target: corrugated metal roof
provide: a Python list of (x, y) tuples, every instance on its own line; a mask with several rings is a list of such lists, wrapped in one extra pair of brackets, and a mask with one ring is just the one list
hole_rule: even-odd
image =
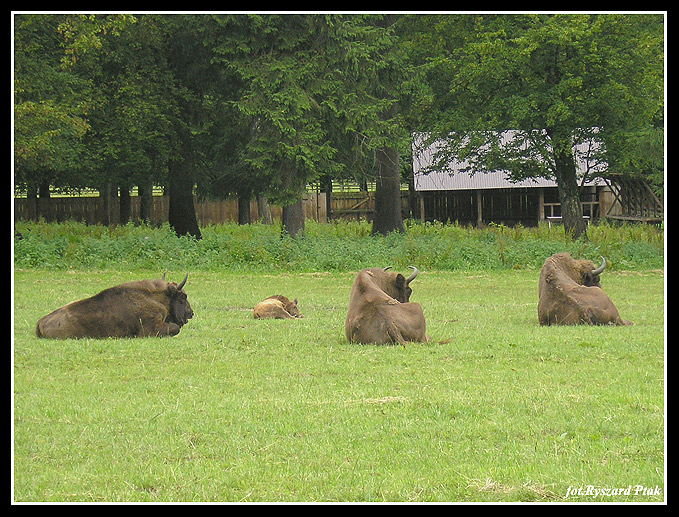
[[(421, 191), (450, 190), (475, 190), (509, 188), (554, 187), (558, 184), (552, 179), (541, 178), (529, 179), (517, 182), (511, 182), (507, 171), (501, 170), (484, 173), (483, 172), (471, 173), (467, 171), (470, 165), (468, 161), (456, 160), (448, 164), (449, 171), (433, 171), (426, 173), (422, 171), (432, 165), (434, 156), (437, 150), (444, 144), (440, 139), (418, 153), (417, 149), (418, 145), (424, 139), (422, 134), (414, 136), (413, 151), (414, 190)], [(576, 164), (578, 175), (582, 176), (587, 169), (588, 163), (583, 158), (590, 144), (583, 144), (576, 149)], [(502, 143), (510, 141), (514, 131), (507, 131), (502, 134)], [(599, 184), (600, 180), (596, 179), (585, 184), (592, 185)]]
[(527, 187), (553, 187), (558, 185), (555, 181), (542, 178), (524, 180), (519, 182), (510, 182), (505, 171), (497, 171), (486, 173), (478, 173), (471, 175), (465, 172), (453, 174), (446, 172), (434, 172), (426, 174), (421, 174), (415, 173), (415, 190), (419, 191), (438, 190), (474, 190)]

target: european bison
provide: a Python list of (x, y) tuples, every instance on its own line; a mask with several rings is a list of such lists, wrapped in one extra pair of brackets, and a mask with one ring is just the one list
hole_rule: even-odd
[(56, 339), (79, 338), (140, 337), (176, 335), (194, 314), (183, 289), (188, 277), (188, 273), (180, 284), (165, 281), (165, 274), (161, 279), (134, 281), (106, 289), (94, 296), (64, 306), (43, 317), (37, 322), (36, 333), (38, 337)]
[(617, 309), (600, 285), (600, 275), (606, 267), (605, 258), (599, 268), (591, 260), (576, 260), (568, 253), (559, 253), (547, 258), (540, 273), (539, 289), (538, 317), (541, 325), (561, 325), (584, 324), (602, 325), (606, 324), (619, 325), (628, 325), (632, 323), (622, 320)]
[(421, 304), (408, 301), (412, 292), (409, 284), (418, 276), (418, 269), (410, 265), (414, 272), (407, 278), (399, 273), (389, 271), (390, 268), (374, 268), (361, 270), (355, 278), (351, 291), (349, 307), (345, 325), (346, 338), (351, 342), (384, 344), (392, 342), (403, 344), (410, 341), (427, 341), (425, 320)]
[(254, 309), (254, 319), (267, 318), (282, 319), (299, 318), (303, 317), (298, 308), (298, 300), (296, 299), (291, 302), (287, 297), (280, 295), (274, 295), (257, 304)]

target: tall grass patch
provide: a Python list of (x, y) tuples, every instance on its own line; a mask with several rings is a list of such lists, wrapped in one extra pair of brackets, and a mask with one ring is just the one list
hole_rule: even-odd
[(645, 225), (612, 226), (605, 223), (589, 226), (587, 240), (571, 241), (560, 228), (546, 225), (530, 228), (493, 225), (480, 229), (450, 224), (409, 222), (406, 233), (371, 237), (369, 222), (337, 222), (326, 224), (307, 221), (304, 236), (294, 239), (281, 235), (280, 225), (247, 225), (227, 224), (208, 226), (202, 229), (203, 238), (177, 237), (168, 224), (158, 228), (130, 225), (109, 228), (73, 223), (16, 223), (22, 238), (14, 237), (14, 265), (19, 268), (64, 269), (145, 269), (224, 270), (300, 272), (356, 270), (377, 265), (400, 267), (415, 265), (423, 269), (448, 271), (473, 270), (537, 269), (546, 258), (556, 252), (568, 251), (578, 258), (588, 258), (598, 261), (600, 256), (605, 256), (612, 270), (648, 270), (664, 268), (664, 232), (654, 227)]

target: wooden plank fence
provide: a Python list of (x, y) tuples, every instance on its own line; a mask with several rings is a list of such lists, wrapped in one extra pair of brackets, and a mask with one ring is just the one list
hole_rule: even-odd
[[(36, 211), (47, 221), (58, 221), (73, 220), (93, 224), (119, 223), (119, 198), (112, 196), (107, 214), (104, 197), (54, 197), (38, 201), (24, 198), (14, 198), (14, 220), (36, 220)], [(331, 194), (330, 219), (363, 219), (372, 220), (374, 211), (374, 192), (352, 192)], [(216, 201), (200, 200), (194, 197), (194, 204), (199, 225), (207, 225), (238, 221), (238, 201), (234, 198)], [(326, 193), (312, 193), (303, 194), (303, 207), (306, 219), (324, 222), (328, 221), (327, 212)], [(169, 196), (153, 196), (153, 204), (151, 214), (151, 224), (158, 225), (168, 221)], [(140, 221), (141, 197), (131, 196), (131, 221)], [(259, 221), (257, 200), (253, 199), (250, 204), (251, 221)], [(270, 205), (273, 221), (280, 221), (282, 214), (282, 207)], [(403, 191), (401, 199), (404, 216), (408, 215), (408, 193)]]

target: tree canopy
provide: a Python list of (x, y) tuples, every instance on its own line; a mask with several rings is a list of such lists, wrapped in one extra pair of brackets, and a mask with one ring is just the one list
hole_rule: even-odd
[[(551, 177), (558, 182), (565, 225), (577, 236), (585, 230), (578, 194), (580, 178), (576, 177), (574, 149), (591, 142), (599, 154), (591, 159), (608, 162), (607, 173), (621, 172), (651, 175), (656, 178), (663, 166), (662, 149), (664, 34), (662, 17), (657, 15), (559, 15), (537, 14), (533, 15), (497, 15), (472, 17), (432, 16), (427, 20), (434, 29), (421, 40), (431, 51), (422, 55), (421, 72), (430, 91), (427, 105), (429, 141), (442, 138), (445, 143), (438, 157), (438, 166), (444, 166), (454, 155), (470, 160), (473, 171), (507, 170), (513, 179), (519, 180), (531, 177)], [(507, 129), (512, 130), (513, 140), (503, 144)]]
[[(171, 197), (170, 219), (177, 232), (201, 237), (193, 208), (193, 195), (243, 198), (262, 196), (285, 207), (297, 204), (306, 185), (320, 180), (370, 177), (376, 180), (380, 202), (373, 232), (403, 231), (400, 213), (393, 212), (402, 172), (411, 170), (400, 158), (409, 148), (412, 132), (447, 141), (439, 157), (442, 165), (453, 155), (468, 158), (478, 173), (503, 167), (516, 179), (541, 176), (557, 179), (567, 228), (582, 232), (572, 148), (581, 141), (595, 141), (609, 173), (642, 174), (662, 189), (664, 173), (664, 18), (663, 14), (407, 15), (226, 14), (170, 15), (154, 14), (122, 15), (14, 14), (14, 167), (16, 188), (31, 195), (48, 195), (50, 189), (120, 189), (121, 197), (134, 185), (147, 192), (152, 185), (166, 185)], [(511, 128), (518, 139), (510, 145), (498, 145), (499, 134)]]

